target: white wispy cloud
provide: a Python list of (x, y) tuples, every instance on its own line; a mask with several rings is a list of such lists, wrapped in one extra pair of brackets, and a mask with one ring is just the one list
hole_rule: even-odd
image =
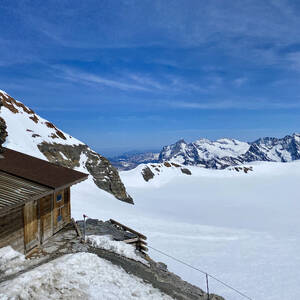
[[(67, 80), (87, 84), (95, 84), (100, 86), (114, 88), (127, 91), (142, 91), (154, 93), (173, 93), (181, 92), (188, 93), (197, 91), (198, 92), (207, 92), (209, 88), (203, 87), (199, 84), (188, 81), (178, 76), (167, 74), (160, 74), (160, 77), (148, 74), (126, 72), (122, 72), (119, 74), (112, 74), (110, 78), (92, 73), (73, 68), (60, 65), (57, 65), (52, 67), (55, 71), (55, 75)], [(215, 80), (210, 80), (214, 83), (215, 83)]]
[(235, 109), (252, 110), (275, 109), (287, 109), (300, 108), (300, 99), (293, 102), (288, 102), (276, 100), (276, 101), (259, 100), (233, 100), (211, 101), (198, 101), (200, 102), (192, 101), (168, 101), (168, 105), (175, 108), (189, 109), (208, 110), (220, 110)]
[(148, 91), (148, 88), (140, 84), (136, 83), (131, 83), (118, 80), (109, 79), (101, 76), (86, 72), (73, 69), (66, 67), (59, 66), (55, 66), (55, 69), (60, 71), (59, 77), (60, 76), (67, 80), (84, 83), (95, 84), (127, 91), (129, 90), (144, 91)]

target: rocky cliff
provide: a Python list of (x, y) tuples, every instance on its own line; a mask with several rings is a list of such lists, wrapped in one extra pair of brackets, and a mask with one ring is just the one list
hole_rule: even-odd
[(87, 145), (67, 145), (43, 142), (37, 145), (40, 151), (44, 154), (48, 161), (70, 168), (80, 168), (82, 164), (92, 176), (95, 183), (98, 187), (114, 195), (118, 199), (129, 203), (133, 203), (132, 198), (128, 195), (116, 169), (110, 163), (107, 159), (89, 148)]

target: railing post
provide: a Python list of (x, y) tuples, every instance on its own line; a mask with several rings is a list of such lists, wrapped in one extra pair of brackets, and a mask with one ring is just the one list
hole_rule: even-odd
[(209, 290), (208, 278), (208, 274), (206, 272), (206, 280), (207, 294), (207, 300), (209, 300), (210, 299)]
[(83, 215), (84, 220), (83, 227), (83, 241), (86, 242), (86, 219), (88, 216), (84, 214)]

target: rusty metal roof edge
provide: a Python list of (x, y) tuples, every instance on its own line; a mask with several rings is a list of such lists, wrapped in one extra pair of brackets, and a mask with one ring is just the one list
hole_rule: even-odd
[[(77, 173), (81, 173), (83, 175), (90, 175), (83, 172), (79, 171), (63, 166), (60, 165), (55, 163), (50, 162), (47, 160), (42, 159), (25, 153), (12, 149), (4, 147), (2, 147), (4, 151), (3, 153), (5, 153), (6, 150), (9, 150), (17, 153), (21, 155), (25, 156), (29, 158), (34, 158), (32, 159), (38, 160), (42, 162), (49, 163), (47, 164), (52, 165), (62, 169), (65, 169), (77, 172)], [(4, 159), (5, 157), (5, 156), (1, 154), (3, 157)]]
[(69, 183), (65, 185), (55, 188), (54, 188), (51, 186), (39, 183), (39, 182), (32, 180), (29, 179), (22, 176), (19, 176), (7, 171), (0, 170), (2, 172), (18, 178), (34, 183), (44, 187), (46, 187), (55, 191), (57, 191), (76, 184), (86, 180), (88, 178), (89, 174), (87, 174), (80, 172), (81, 173), (86, 175), (82, 177), (82, 178), (75, 181)]
[(87, 173), (86, 176), (82, 178), (72, 182), (72, 183), (64, 185), (60, 187), (54, 189), (55, 192), (59, 191), (68, 187), (72, 187), (71, 186), (79, 183), (86, 180), (87, 179), (89, 175)]

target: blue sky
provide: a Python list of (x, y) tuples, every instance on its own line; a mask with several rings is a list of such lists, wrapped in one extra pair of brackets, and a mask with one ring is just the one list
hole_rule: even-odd
[(63, 130), (84, 141), (92, 147), (106, 155), (110, 155), (132, 150), (158, 149), (181, 138), (191, 141), (201, 137), (216, 139), (224, 136), (249, 141), (262, 136), (279, 136), (300, 131), (300, 1), (194, 0), (154, 0), (42, 1), (0, 1), (0, 88), (22, 101), (42, 116), (54, 122)]

